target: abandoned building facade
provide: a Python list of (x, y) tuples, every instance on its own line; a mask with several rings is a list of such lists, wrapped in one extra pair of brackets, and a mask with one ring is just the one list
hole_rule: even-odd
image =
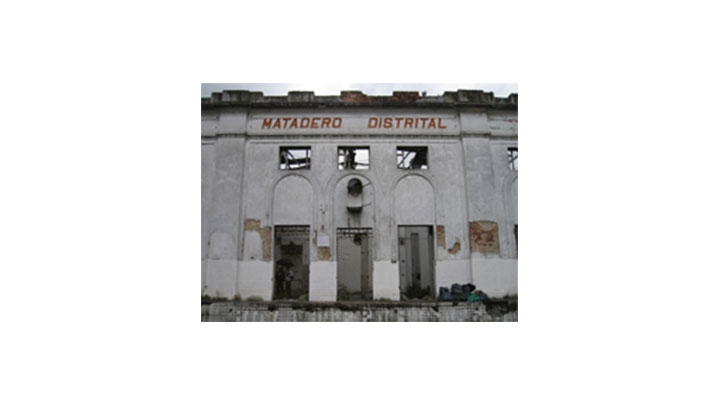
[(287, 96), (264, 96), (262, 92), (224, 91), (201, 100), (202, 175), (201, 270), (202, 294), (229, 298), (306, 299), (311, 301), (362, 300), (394, 300), (436, 297), (440, 287), (471, 283), (492, 297), (518, 293), (518, 98), (516, 93), (502, 99), (484, 91), (460, 90), (437, 96), (422, 96), (415, 92), (396, 92), (391, 96), (369, 96), (357, 91), (344, 91), (338, 96), (317, 96), (312, 92), (289, 92)]

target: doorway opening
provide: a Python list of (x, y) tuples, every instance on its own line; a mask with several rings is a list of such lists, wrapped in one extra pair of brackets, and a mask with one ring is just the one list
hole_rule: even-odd
[(337, 228), (337, 300), (372, 300), (372, 228)]
[(273, 299), (293, 299), (306, 298), (309, 290), (309, 242), (310, 226), (275, 226), (275, 236), (274, 285)]
[(400, 287), (403, 298), (410, 299), (431, 299), (435, 297), (434, 262), (434, 243), (432, 233), (432, 226), (398, 226), (398, 254), (400, 277)]

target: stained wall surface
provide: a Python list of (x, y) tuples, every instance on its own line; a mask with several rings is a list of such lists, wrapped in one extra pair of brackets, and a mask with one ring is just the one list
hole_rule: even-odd
[[(432, 229), (435, 290), (453, 283), (472, 283), (493, 297), (517, 293), (517, 247), (515, 231), (518, 221), (517, 172), (508, 165), (508, 147), (517, 147), (517, 95), (495, 99), (490, 92), (460, 91), (434, 97), (421, 97), (414, 93), (397, 92), (388, 97), (370, 97), (358, 92), (344, 92), (339, 96), (318, 97), (311, 92), (292, 92), (286, 97), (267, 97), (255, 92), (227, 91), (202, 100), (202, 176), (201, 277), (202, 293), (212, 296), (273, 299), (273, 234), (275, 225), (306, 225), (310, 227), (310, 251), (309, 300), (335, 301), (337, 293), (337, 228), (371, 228), (372, 291), (375, 299), (401, 300), (398, 255), (398, 226), (424, 225)], [(338, 147), (356, 146), (369, 149), (369, 170), (339, 170)], [(397, 147), (427, 147), (427, 169), (402, 169), (397, 167)], [(310, 148), (310, 165), (306, 169), (282, 170), (280, 162), (280, 148)], [(355, 178), (363, 185), (361, 196), (350, 196), (347, 186)]]

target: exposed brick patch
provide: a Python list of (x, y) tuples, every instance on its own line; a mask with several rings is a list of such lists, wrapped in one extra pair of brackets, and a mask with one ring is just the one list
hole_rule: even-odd
[(263, 259), (265, 261), (269, 261), (271, 253), (271, 226), (260, 227), (260, 221), (255, 219), (246, 219), (244, 229), (246, 233), (256, 231), (260, 236), (262, 241)]
[(498, 227), (497, 222), (485, 221), (475, 221), (470, 223), (470, 230), (471, 252), (492, 253), (499, 254), (500, 252), (499, 248)]
[(437, 243), (439, 247), (446, 248), (445, 231), (445, 227), (441, 225), (437, 225), (436, 229), (437, 237)]
[(448, 253), (453, 254), (453, 255), (458, 253), (461, 248), (461, 242), (459, 238), (456, 238), (456, 240), (451, 249), (448, 249)]
[(331, 257), (330, 252), (330, 248), (328, 247), (318, 247), (317, 252), (318, 260), (323, 261), (329, 261)]

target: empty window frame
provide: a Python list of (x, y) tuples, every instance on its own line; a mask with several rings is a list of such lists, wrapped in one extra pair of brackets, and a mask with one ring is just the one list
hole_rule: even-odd
[(311, 169), (311, 147), (307, 146), (296, 146), (294, 147), (280, 147), (279, 158), (281, 170), (288, 170)]
[(368, 170), (370, 165), (369, 156), (369, 147), (341, 146), (338, 149), (338, 166), (339, 170)]
[(508, 147), (508, 163), (510, 170), (517, 171), (518, 171), (518, 147)]
[(417, 169), (428, 170), (428, 147), (398, 146), (397, 149), (397, 167), (401, 169)]

